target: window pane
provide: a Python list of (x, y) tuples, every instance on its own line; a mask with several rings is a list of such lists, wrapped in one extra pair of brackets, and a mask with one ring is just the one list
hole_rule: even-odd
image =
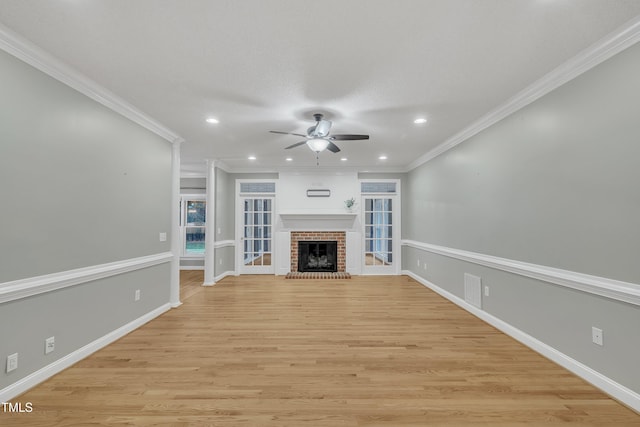
[(373, 213), (365, 213), (365, 223), (366, 225), (370, 225), (373, 224)]
[(383, 207), (385, 211), (392, 211), (392, 199), (384, 199), (384, 205)]
[(365, 211), (372, 211), (373, 209), (373, 199), (365, 199)]
[(206, 217), (206, 203), (203, 201), (187, 201), (186, 224), (189, 225), (204, 225)]
[(366, 239), (365, 242), (365, 251), (368, 252), (372, 252), (374, 249), (374, 240), (368, 239)]
[(205, 227), (187, 227), (185, 237), (185, 253), (195, 255), (200, 255), (204, 254), (205, 250)]
[(272, 203), (271, 199), (264, 199), (263, 203), (264, 209), (264, 211), (266, 211), (270, 212), (272, 209), (271, 207)]
[(261, 211), (262, 206), (261, 201), (260, 199), (255, 199), (253, 200), (254, 204), (254, 211)]
[(264, 229), (264, 237), (267, 238), (271, 238), (271, 227), (267, 226), (265, 226)]
[(373, 236), (373, 227), (371, 226), (366, 226), (365, 229), (365, 238), (372, 238)]

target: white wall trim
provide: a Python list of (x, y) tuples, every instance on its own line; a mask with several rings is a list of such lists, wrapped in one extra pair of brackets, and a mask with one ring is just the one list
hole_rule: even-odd
[(204, 271), (204, 266), (180, 266), (180, 270), (182, 271), (191, 270), (195, 271), (196, 270)]
[(409, 164), (405, 171), (410, 171), (454, 147), (545, 95), (631, 46), (640, 40), (640, 17), (636, 17), (617, 30), (611, 33), (545, 75), (512, 97), (508, 101), (479, 119), (464, 129)]
[(610, 378), (572, 358), (506, 322), (466, 302), (460, 298), (408, 270), (403, 270), (402, 274), (408, 275), (415, 280), (425, 286), (513, 338), (535, 351), (575, 374), (636, 411), (640, 412), (640, 394), (618, 383)]
[(235, 276), (237, 275), (235, 271), (226, 271), (221, 274), (215, 277), (213, 281), (211, 282), (207, 282), (203, 283), (203, 286), (212, 286), (214, 285), (221, 280), (228, 276)]
[(235, 247), (235, 243), (237, 243), (233, 240), (223, 240), (219, 241), (216, 241), (215, 243), (215, 247), (218, 248), (231, 247)]
[(597, 295), (640, 306), (640, 285), (566, 270), (508, 259), (457, 249), (409, 240), (403, 240), (402, 245), (449, 257), (524, 276)]
[(171, 308), (171, 304), (167, 303), (103, 336), (65, 356), (21, 379), (1, 390), (0, 391), (0, 402), (7, 402), (47, 379), (87, 357), (93, 353), (110, 344), (167, 311)]
[(95, 280), (113, 276), (172, 261), (174, 255), (170, 252), (156, 254), (76, 269), (18, 280), (0, 283), (0, 303), (3, 303), (84, 283)]
[(172, 143), (181, 139), (178, 135), (116, 95), (96, 83), (29, 41), (0, 24), (0, 48), (10, 54), (92, 99)]

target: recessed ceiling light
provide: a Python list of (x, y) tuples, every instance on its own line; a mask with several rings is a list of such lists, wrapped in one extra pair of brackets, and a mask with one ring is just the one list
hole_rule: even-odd
[(248, 160), (256, 160), (256, 156), (251, 155), (251, 156), (248, 157)]
[(211, 117), (210, 117), (206, 119), (206, 122), (212, 124), (218, 124), (219, 122), (219, 120), (215, 118)]
[(339, 160), (343, 161), (345, 161), (349, 160), (345, 157), (344, 157)]
[(382, 155), (377, 159), (382, 160), (387, 160), (387, 156), (386, 155)]
[(287, 156), (286, 161), (291, 162), (289, 161), (293, 161), (294, 160), (290, 157), (288, 157)]
[(425, 118), (418, 118), (414, 120), (414, 123), (417, 124), (423, 124), (427, 122), (427, 119)]

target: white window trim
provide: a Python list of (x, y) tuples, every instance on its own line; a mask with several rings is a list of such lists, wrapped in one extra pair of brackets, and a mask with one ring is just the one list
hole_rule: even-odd
[[(402, 270), (402, 232), (401, 228), (402, 220), (402, 196), (401, 179), (369, 179), (358, 179), (358, 199), (362, 205), (363, 197), (392, 197), (394, 200), (393, 214), (394, 218), (393, 227), (393, 268), (386, 271), (375, 271), (375, 267), (365, 266), (364, 259), (365, 248), (364, 211), (364, 206), (360, 206), (360, 214), (362, 219), (361, 238), (361, 243), (362, 253), (359, 255), (361, 264), (361, 270), (363, 275), (372, 274), (385, 274), (400, 275)], [(362, 188), (361, 184), (368, 182), (392, 182), (396, 184), (396, 189), (395, 193), (384, 192), (376, 193), (362, 193)]]

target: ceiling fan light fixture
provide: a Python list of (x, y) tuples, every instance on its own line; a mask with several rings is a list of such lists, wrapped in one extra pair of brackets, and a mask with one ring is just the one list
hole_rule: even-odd
[(324, 151), (328, 146), (329, 145), (329, 141), (325, 139), (321, 138), (314, 138), (307, 141), (307, 144), (311, 150), (317, 153)]
[(427, 122), (427, 119), (425, 118), (418, 118), (414, 120), (414, 123), (417, 124), (423, 124)]

